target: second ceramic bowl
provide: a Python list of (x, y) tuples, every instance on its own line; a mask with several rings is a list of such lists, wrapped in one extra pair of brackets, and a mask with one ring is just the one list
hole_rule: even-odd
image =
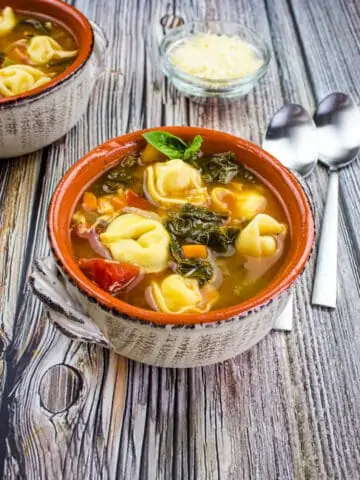
[[(60, 0), (12, 0), (11, 5), (16, 11), (25, 12), (31, 15), (50, 18), (67, 28), (76, 39), (79, 49), (79, 55), (72, 65), (63, 73), (47, 84), (20, 95), (0, 99), (0, 158), (9, 158), (27, 154), (42, 148), (56, 141), (68, 132), (78, 121), (84, 113), (87, 107), (93, 87), (103, 67), (107, 45), (107, 39), (101, 28), (94, 24), (90, 23), (84, 15), (72, 6)], [(0, 11), (10, 3), (6, 0), (0, 0)]]

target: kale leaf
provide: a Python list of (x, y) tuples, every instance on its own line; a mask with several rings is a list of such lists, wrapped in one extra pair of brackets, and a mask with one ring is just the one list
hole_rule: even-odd
[(203, 207), (196, 207), (190, 204), (185, 204), (178, 213), (173, 213), (169, 215), (166, 226), (171, 235), (176, 238), (185, 241), (199, 244), (203, 244), (220, 253), (226, 253), (229, 247), (233, 244), (240, 229), (236, 227), (229, 227), (222, 225), (228, 216), (213, 212)]
[(180, 242), (190, 242), (207, 245), (209, 247), (218, 252), (225, 253), (230, 246), (234, 244), (237, 235), (240, 229), (236, 227), (226, 226), (224, 224), (228, 217), (224, 214), (214, 212), (204, 207), (198, 207), (191, 204), (186, 204), (177, 212), (169, 215), (166, 225), (171, 237), (170, 248), (171, 253), (176, 264), (176, 272), (184, 276), (198, 279), (200, 287), (202, 286), (212, 278), (214, 270), (212, 264), (207, 260), (199, 258), (184, 258), (181, 247)]
[(187, 203), (182, 206), (180, 213), (182, 218), (187, 219), (195, 219), (200, 220), (206, 222), (212, 222), (216, 224), (216, 225), (220, 225), (224, 223), (228, 218), (228, 214), (217, 213), (212, 211), (205, 207), (195, 206), (189, 203)]
[(200, 170), (203, 179), (205, 183), (210, 183), (227, 184), (231, 182), (236, 175), (243, 181), (247, 183), (254, 183), (256, 180), (255, 176), (248, 170), (236, 161), (236, 155), (232, 152), (226, 152), (210, 155), (205, 155), (192, 160), (192, 165), (196, 168)]
[(171, 234), (170, 250), (176, 265), (176, 272), (181, 275), (188, 278), (193, 278), (197, 279), (200, 287), (204, 286), (213, 276), (213, 267), (209, 261), (199, 258), (184, 258), (182, 252), (180, 244), (176, 238)]
[(176, 271), (184, 277), (188, 277), (197, 279), (200, 287), (204, 286), (204, 285), (210, 281), (213, 276), (213, 268), (210, 262), (203, 260), (199, 258), (192, 258), (190, 259), (184, 259), (179, 263), (177, 265)]
[(102, 188), (105, 193), (111, 193), (116, 192), (118, 188), (132, 184), (133, 180), (133, 170), (137, 163), (137, 156), (131, 155), (121, 162), (120, 165), (111, 170), (105, 177), (105, 181)]
[(226, 152), (209, 156), (205, 156), (198, 160), (198, 168), (200, 169), (203, 180), (207, 183), (216, 183), (225, 184), (229, 183), (238, 173), (240, 165), (235, 160), (235, 154), (232, 152)]

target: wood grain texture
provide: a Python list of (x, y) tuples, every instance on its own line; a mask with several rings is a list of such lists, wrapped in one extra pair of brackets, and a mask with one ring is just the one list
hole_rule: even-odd
[[(205, 480), (276, 479), (351, 479), (360, 477), (360, 274), (359, 215), (360, 188), (359, 162), (341, 172), (338, 307), (333, 311), (309, 306), (315, 255), (295, 291), (295, 320), (292, 334), (274, 332), (249, 352), (223, 364), (190, 370), (157, 369), (129, 362), (97, 346), (80, 345), (67, 339), (44, 319), (40, 305), (28, 291), (24, 282), (32, 258), (49, 253), (45, 230), (45, 212), (52, 192), (64, 172), (84, 153), (110, 137), (142, 127), (177, 124), (191, 124), (224, 130), (260, 143), (270, 116), (286, 101), (301, 103), (311, 111), (322, 96), (335, 88), (349, 91), (359, 101), (359, 53), (360, 7), (356, 1), (337, 0), (313, 2), (309, 0), (187, 0), (169, 2), (76, 0), (77, 7), (107, 30), (112, 54), (107, 59), (106, 71), (97, 84), (86, 116), (69, 134), (50, 149), (27, 158), (2, 162), (0, 170), (0, 199), (2, 207), (0, 221), (0, 335), (3, 353), (0, 357), (0, 395), (3, 399), (0, 421), (0, 466), (6, 479), (183, 479)], [(269, 75), (243, 100), (224, 106), (194, 104), (179, 96), (157, 70), (149, 46), (152, 28), (156, 28), (156, 38), (164, 30), (159, 21), (166, 15), (179, 15), (187, 21), (197, 18), (237, 20), (259, 32), (269, 41), (273, 54)], [(320, 166), (308, 181), (316, 208), (316, 226), (320, 226), (327, 184), (327, 172)]]

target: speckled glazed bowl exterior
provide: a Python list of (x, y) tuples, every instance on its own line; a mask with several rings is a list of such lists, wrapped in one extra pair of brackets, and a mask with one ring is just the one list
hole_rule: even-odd
[(60, 0), (0, 0), (0, 12), (5, 6), (10, 5), (16, 10), (28, 13), (37, 17), (43, 17), (52, 19), (70, 31), (76, 39), (79, 47), (79, 55), (71, 66), (64, 72), (45, 85), (25, 93), (7, 98), (0, 98), (0, 158), (6, 158), (15, 157), (33, 152), (50, 144), (62, 137), (75, 125), (86, 110), (92, 89), (101, 69), (107, 45), (107, 41), (101, 29), (96, 25), (89, 22), (83, 14), (70, 5)]
[(55, 191), (49, 208), (48, 221), (50, 242), (56, 264), (48, 259), (36, 263), (30, 281), (33, 290), (47, 306), (50, 318), (64, 330), (76, 337), (105, 344), (120, 354), (140, 362), (166, 367), (193, 367), (219, 362), (237, 355), (254, 345), (270, 331), (287, 302), (290, 288), (303, 271), (311, 252), (314, 238), (314, 223), (311, 209), (306, 195), (294, 176), (269, 154), (257, 146), (237, 137), (225, 133), (194, 127), (160, 127), (188, 141), (198, 134), (204, 138), (204, 147), (213, 150), (232, 150), (243, 164), (255, 172), (270, 187), (280, 200), (286, 212), (290, 231), (290, 246), (284, 265), (272, 282), (254, 297), (238, 305), (200, 314), (175, 315), (146, 310), (125, 303), (98, 288), (82, 273), (72, 255), (69, 228), (71, 216), (83, 192), (95, 179), (117, 163), (120, 158), (136, 150), (142, 140), (142, 130), (109, 141), (93, 150), (76, 163), (65, 175)]

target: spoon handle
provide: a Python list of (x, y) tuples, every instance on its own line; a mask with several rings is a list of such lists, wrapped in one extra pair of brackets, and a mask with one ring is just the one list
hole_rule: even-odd
[(315, 274), (312, 297), (312, 304), (336, 308), (337, 261), (337, 243), (338, 221), (338, 205), (339, 173), (336, 171), (332, 171), (330, 175), (321, 233), (318, 250)]

